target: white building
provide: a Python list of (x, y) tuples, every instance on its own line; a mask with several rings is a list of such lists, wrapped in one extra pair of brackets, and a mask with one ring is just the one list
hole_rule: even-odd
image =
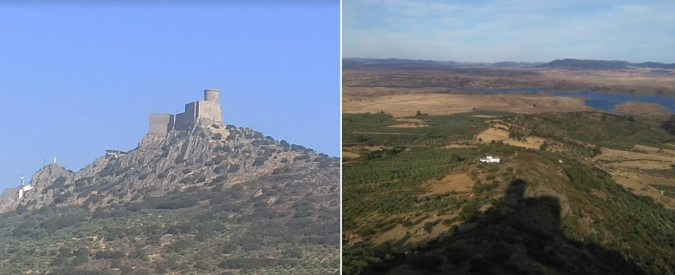
[(24, 178), (22, 175), (21, 180), (21, 186), (18, 192), (19, 193), (18, 195), (19, 197), (17, 198), (22, 199), (25, 195), (25, 193), (33, 189), (33, 188), (30, 184), (26, 185), (24, 185)]
[(126, 156), (127, 154), (127, 153), (123, 151), (119, 150), (106, 150), (106, 157), (119, 158), (117, 157)]
[(486, 158), (482, 158), (481, 157), (480, 162), (487, 163), (498, 163), (500, 162), (500, 158), (494, 158), (491, 156), (487, 156)]
[(34, 188), (30, 185), (25, 185), (27, 186), (22, 186), (20, 190), (19, 188), (19, 199), (22, 199), (24, 197), (25, 193), (33, 189)]

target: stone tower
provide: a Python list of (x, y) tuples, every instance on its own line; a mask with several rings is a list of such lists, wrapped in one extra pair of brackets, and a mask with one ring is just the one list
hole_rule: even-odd
[(207, 89), (205, 90), (204, 91), (204, 100), (207, 101), (219, 103), (219, 90), (217, 89)]

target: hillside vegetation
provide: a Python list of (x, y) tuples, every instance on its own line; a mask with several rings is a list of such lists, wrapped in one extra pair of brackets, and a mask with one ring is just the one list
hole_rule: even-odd
[[(675, 267), (675, 212), (649, 196), (638, 195), (618, 184), (607, 170), (610, 165), (593, 160), (607, 147), (631, 150), (635, 144), (667, 147), (672, 138), (654, 122), (628, 117), (598, 113), (582, 113), (523, 115), (472, 112), (442, 117), (419, 116), (427, 126), (411, 128), (390, 128), (398, 122), (384, 114), (344, 114), (343, 119), (343, 138), (346, 150), (357, 154), (343, 163), (343, 274), (350, 274), (618, 274), (673, 274)], [(507, 127), (510, 138), (496, 141), (480, 141), (475, 138), (484, 130)], [(547, 145), (536, 149), (528, 149), (507, 144), (515, 140), (530, 139), (543, 138)], [(501, 164), (488, 164), (477, 161), (487, 155), (501, 157)]]
[(30, 183), (34, 187), (23, 200), (17, 200), (13, 189), (6, 191), (1, 202), (5, 212), (0, 217), (0, 274), (336, 274), (339, 269), (339, 160), (300, 146), (278, 141), (249, 129), (230, 126), (197, 124), (188, 132), (172, 132), (163, 140), (145, 140), (125, 156), (101, 158), (78, 172), (67, 171), (58, 164), (50, 164), (36, 173)]

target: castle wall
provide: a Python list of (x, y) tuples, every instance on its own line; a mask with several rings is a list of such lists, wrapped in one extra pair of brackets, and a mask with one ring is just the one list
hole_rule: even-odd
[(152, 135), (162, 136), (166, 135), (171, 128), (170, 125), (172, 119), (172, 115), (168, 114), (150, 114), (149, 121), (149, 134)]
[(189, 129), (190, 127), (196, 119), (197, 111), (197, 107), (198, 109), (196, 102), (192, 102), (185, 105), (185, 112), (176, 115), (175, 129), (180, 130)]
[(221, 122), (222, 118), (222, 114), (220, 105), (218, 102), (208, 101), (197, 101), (198, 111), (197, 114), (197, 118), (204, 118), (219, 122)]
[(176, 120), (175, 129), (181, 130), (186, 129), (188, 129), (192, 123), (193, 119), (193, 118), (189, 116), (189, 114), (185, 113), (180, 113), (176, 115)]
[(170, 131), (174, 129), (175, 128), (176, 120), (176, 116), (175, 114), (171, 114), (170, 116), (170, 120), (168, 126), (168, 130)]

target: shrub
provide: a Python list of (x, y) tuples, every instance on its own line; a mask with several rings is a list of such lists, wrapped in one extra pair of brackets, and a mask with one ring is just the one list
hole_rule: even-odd
[(479, 212), (478, 209), (478, 205), (475, 203), (468, 203), (462, 207), (461, 211), (459, 215), (459, 220), (462, 221), (473, 222), (477, 220)]
[(486, 260), (481, 257), (477, 257), (470, 260), (469, 265), (469, 271), (472, 273), (476, 273), (487, 269), (490, 268), (491, 264)]
[(491, 251), (488, 257), (490, 262), (497, 264), (500, 264), (505, 262), (510, 259), (510, 258), (512, 254), (511, 252), (505, 249), (497, 249)]
[(428, 255), (424, 256), (416, 257), (409, 259), (408, 264), (414, 269), (421, 269), (425, 270), (430, 271), (436, 270), (439, 266), (443, 264), (443, 261), (441, 257), (434, 255)]
[(427, 233), (431, 233), (432, 229), (433, 231), (434, 224), (431, 222), (426, 222), (424, 225), (424, 229)]
[(255, 159), (252, 165), (255, 167), (262, 166), (265, 162), (267, 159), (267, 157), (259, 157)]
[(452, 218), (454, 219), (447, 219), (443, 220), (442, 224), (449, 227), (458, 219), (456, 218)]
[(449, 228), (449, 232), (453, 233), (457, 233), (459, 230), (459, 229), (458, 225), (453, 225)]
[(297, 161), (302, 160), (306, 160), (310, 158), (309, 155), (304, 154), (299, 156), (294, 157), (294, 159), (292, 160)]
[(226, 157), (222, 155), (218, 155), (220, 156), (217, 156), (210, 161), (214, 164), (219, 164), (223, 162), (225, 159), (226, 161)]
[(229, 173), (235, 173), (239, 171), (240, 167), (240, 165), (239, 164), (235, 164), (231, 166), (230, 166), (227, 171)]
[(446, 248), (445, 252), (447, 261), (454, 264), (461, 264), (467, 262), (472, 257), (472, 253), (463, 247), (454, 245)]

